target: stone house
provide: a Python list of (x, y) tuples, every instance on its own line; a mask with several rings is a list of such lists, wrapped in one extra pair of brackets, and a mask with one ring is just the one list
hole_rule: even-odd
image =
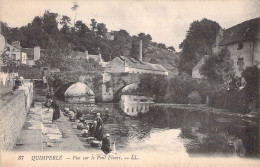
[(192, 78), (199, 79), (203, 77), (200, 73), (200, 69), (205, 62), (206, 60), (209, 56), (210, 55), (204, 55), (202, 58), (196, 65), (192, 70)]
[(40, 46), (36, 46), (33, 48), (22, 48), (22, 51), (26, 53), (27, 53), (27, 59), (26, 64), (30, 66), (34, 66), (35, 65), (35, 61), (39, 60), (41, 56), (41, 51)]
[(168, 75), (168, 71), (162, 66), (158, 64), (147, 63), (135, 58), (121, 56), (115, 58), (110, 62), (107, 65), (104, 72), (111, 73), (144, 73), (155, 74), (164, 75)]
[(256, 66), (260, 67), (260, 18), (256, 18), (241, 23), (234, 26), (225, 30), (220, 30), (217, 35), (216, 37), (216, 41), (213, 45), (212, 48), (213, 53), (218, 53), (221, 49), (226, 48), (228, 49), (231, 55), (231, 59), (232, 59), (234, 64), (234, 68), (236, 76), (241, 78), (242, 74), (246, 67)]
[[(233, 62), (233, 66), (235, 71), (235, 74), (241, 81), (242, 73), (247, 67), (255, 66), (260, 67), (260, 18), (256, 18), (241, 23), (231, 27), (227, 29), (221, 29), (216, 35), (216, 40), (212, 47), (212, 51), (215, 55), (222, 49), (228, 49), (230, 53)], [(205, 61), (205, 55), (200, 62), (193, 68), (192, 75), (193, 78), (199, 78), (203, 77), (199, 73), (199, 69)]]
[(106, 39), (110, 40), (114, 40), (115, 39), (115, 35), (113, 31), (109, 32), (107, 32), (105, 38), (106, 36)]
[(19, 41), (15, 41), (11, 43), (11, 45), (7, 43), (5, 45), (6, 52), (5, 53), (13, 60), (17, 62), (17, 64), (26, 64), (27, 56), (28, 55), (24, 52), (23, 52)]
[(5, 37), (0, 34), (0, 54), (1, 56), (4, 51), (6, 42), (5, 40)]
[(97, 55), (95, 55), (89, 54), (87, 50), (85, 52), (81, 52), (75, 51), (73, 52), (71, 57), (72, 59), (81, 60), (88, 60), (92, 59), (98, 63), (103, 67), (105, 67), (107, 65), (107, 61), (106, 63), (102, 58), (101, 54), (100, 53)]
[(142, 42), (140, 42), (140, 46), (139, 59), (135, 58), (121, 56), (115, 58), (107, 64), (105, 69), (104, 72), (111, 73), (147, 73), (151, 74), (168, 75), (168, 72), (162, 65), (149, 63), (145, 62), (142, 61)]

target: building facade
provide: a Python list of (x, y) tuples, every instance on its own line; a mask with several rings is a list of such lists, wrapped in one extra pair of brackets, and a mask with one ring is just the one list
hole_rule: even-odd
[(229, 50), (231, 57), (232, 61), (233, 59), (235, 73), (237, 77), (241, 77), (243, 72), (247, 67), (256, 66), (260, 67), (260, 18), (254, 18), (256, 19), (249, 20), (241, 23), (225, 30), (220, 30), (217, 35), (216, 37), (216, 41), (212, 48), (213, 53), (217, 54), (220, 50), (225, 48)]
[(106, 63), (102, 58), (101, 54), (100, 53), (97, 55), (95, 55), (89, 54), (87, 50), (85, 52), (81, 52), (75, 51), (73, 52), (71, 57), (72, 59), (81, 60), (88, 60), (92, 59), (97, 62), (97, 63), (103, 67), (105, 67), (107, 65), (107, 61)]
[(30, 66), (34, 66), (35, 65), (35, 61), (39, 60), (41, 56), (41, 51), (40, 46), (36, 46), (33, 48), (22, 48), (22, 51), (26, 53), (27, 53), (27, 59), (26, 64)]
[(209, 56), (210, 55), (204, 55), (204, 56), (197, 64), (192, 70), (192, 78), (199, 79), (203, 77), (200, 73), (200, 69), (205, 62), (206, 60)]
[(107, 32), (105, 38), (106, 36), (106, 39), (110, 40), (114, 40), (115, 39), (115, 35), (113, 31), (109, 32)]
[(110, 61), (107, 65), (105, 69), (105, 72), (110, 73), (144, 73), (155, 74), (164, 75), (168, 75), (168, 71), (162, 66), (158, 64), (147, 63), (135, 58), (131, 58), (122, 56), (114, 58), (111, 62)]
[(21, 49), (20, 42), (18, 41), (13, 41), (11, 45), (7, 43), (6, 44), (5, 46), (6, 50), (5, 54), (6, 54), (14, 61), (19, 64), (26, 64), (27, 56), (27, 55), (24, 51), (23, 53)]
[(151, 74), (168, 75), (168, 72), (162, 65), (149, 63), (145, 62), (142, 61), (142, 41), (141, 39), (139, 50), (140, 48), (139, 55), (139, 59), (135, 58), (121, 56), (115, 58), (106, 65), (105, 72), (110, 73), (147, 73)]
[[(221, 29), (216, 35), (216, 40), (212, 47), (212, 51), (215, 55), (222, 50), (220, 49), (227, 49), (230, 53), (236, 77), (241, 79), (243, 71), (248, 67), (256, 66), (260, 69), (260, 18), (256, 18), (241, 23), (227, 29)], [(200, 74), (199, 70), (205, 61), (205, 55), (197, 64), (193, 69), (192, 74), (192, 78), (203, 78)]]

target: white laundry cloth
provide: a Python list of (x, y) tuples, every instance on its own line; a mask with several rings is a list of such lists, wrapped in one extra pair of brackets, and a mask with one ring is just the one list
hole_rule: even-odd
[(0, 77), (2, 81), (4, 86), (5, 86), (8, 75), (7, 73), (0, 73)]

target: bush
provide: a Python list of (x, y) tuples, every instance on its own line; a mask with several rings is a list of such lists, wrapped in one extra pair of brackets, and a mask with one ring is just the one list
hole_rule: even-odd
[(248, 105), (251, 103), (253, 104), (254, 108), (259, 108), (259, 84), (260, 84), (259, 80), (260, 74), (260, 70), (255, 66), (253, 67), (249, 67), (244, 70), (242, 74), (242, 75), (245, 79), (246, 83), (245, 91), (246, 89), (246, 101)]
[(169, 78), (166, 76), (145, 74), (140, 76), (139, 91), (143, 94), (152, 97), (154, 97), (156, 102), (171, 103), (183, 103), (181, 104), (189, 103), (189, 94), (193, 91), (198, 91), (201, 97), (202, 104), (206, 102), (206, 96), (211, 92), (214, 87), (215, 86), (211, 86), (208, 82), (195, 80), (190, 77), (186, 77), (184, 78), (180, 76), (173, 78)]
[(201, 74), (206, 77), (209, 81), (224, 84), (226, 84), (231, 81), (231, 80), (234, 76), (235, 72), (234, 74), (233, 63), (230, 54), (230, 52), (226, 49), (222, 49), (218, 54), (214, 54), (210, 56), (210, 57), (206, 59), (205, 63), (201, 66), (200, 71)]
[(30, 67), (26, 65), (22, 65), (18, 66), (14, 67), (16, 68), (8, 66), (3, 67), (3, 71), (6, 72), (18, 72), (19, 76), (23, 76), (23, 78), (28, 79), (42, 79), (42, 72), (40, 68), (38, 67)]

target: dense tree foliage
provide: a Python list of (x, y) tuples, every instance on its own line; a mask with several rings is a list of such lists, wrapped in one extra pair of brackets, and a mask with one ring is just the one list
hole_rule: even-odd
[(180, 61), (179, 66), (179, 70), (186, 73), (191, 74), (192, 70), (192, 69), (204, 55), (208, 55), (211, 54), (211, 47), (215, 41), (217, 32), (220, 28), (219, 24), (213, 21), (205, 19), (200, 20), (202, 21), (195, 21), (190, 24), (190, 27), (186, 34), (186, 38), (183, 41), (179, 46), (181, 50)]
[[(89, 54), (96, 54), (101, 53), (103, 59), (106, 61), (112, 60), (114, 57), (123, 56), (138, 57), (140, 48), (140, 40), (142, 40), (142, 47), (143, 57), (146, 57), (149, 45), (153, 45), (159, 48), (166, 49), (166, 45), (162, 43), (158, 44), (156, 42), (152, 42), (152, 38), (150, 34), (140, 33), (137, 35), (131, 36), (126, 30), (112, 31), (111, 34), (114, 35), (114, 40), (107, 39), (107, 35), (108, 29), (105, 23), (100, 23), (94, 18), (89, 21), (89, 23), (86, 23), (81, 20), (76, 20), (77, 11), (78, 5), (75, 3), (71, 10), (75, 11), (75, 18), (71, 18), (65, 15), (59, 17), (58, 13), (51, 12), (47, 10), (42, 16), (36, 16), (31, 22), (24, 26), (12, 28), (6, 24), (1, 22), (1, 32), (9, 44), (14, 41), (20, 41), (22, 48), (32, 48), (35, 46), (40, 46), (43, 51), (44, 56), (37, 62), (37, 65), (48, 65), (54, 67), (58, 67), (62, 69), (69, 69), (67, 65), (67, 60), (75, 50), (83, 52), (87, 50)], [(174, 50), (173, 46), (168, 49)], [(148, 60), (153, 60), (149, 58)]]
[(152, 38), (150, 34), (140, 33), (139, 32), (138, 36), (133, 36), (132, 39), (130, 54), (131, 57), (136, 57), (137, 59), (139, 54), (140, 48), (140, 42), (142, 39), (142, 53), (144, 57), (145, 55), (145, 51), (149, 45), (150, 43), (151, 45)]
[(230, 55), (229, 51), (227, 49), (223, 49), (217, 54), (213, 54), (207, 58), (205, 62), (202, 66), (200, 70), (200, 73), (204, 76), (210, 81), (227, 84), (231, 81), (235, 74), (234, 71), (233, 66), (233, 62)]
[(172, 46), (170, 46), (166, 49), (169, 49), (173, 51), (174, 53), (176, 51), (174, 47)]
[[(251, 107), (258, 108), (259, 110), (259, 94), (260, 76), (260, 71), (258, 67), (256, 66), (252, 66), (254, 67), (249, 67), (244, 70), (242, 74), (242, 75), (245, 79), (246, 83), (246, 90), (247, 100)], [(249, 109), (252, 110), (253, 108)]]

